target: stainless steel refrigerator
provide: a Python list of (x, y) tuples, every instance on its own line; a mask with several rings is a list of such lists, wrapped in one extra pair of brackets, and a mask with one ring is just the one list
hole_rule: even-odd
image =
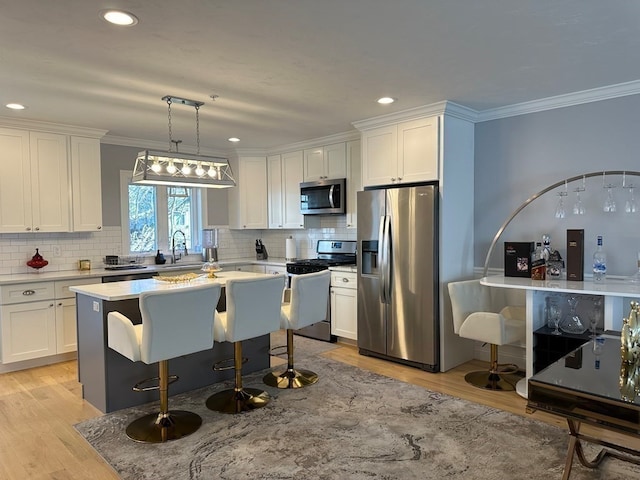
[(413, 186), (370, 189), (357, 193), (358, 278), (357, 312), (358, 318), (357, 331), (358, 347), (361, 354), (381, 357), (422, 368), (428, 371), (439, 371), (438, 244), (438, 185), (426, 184)]

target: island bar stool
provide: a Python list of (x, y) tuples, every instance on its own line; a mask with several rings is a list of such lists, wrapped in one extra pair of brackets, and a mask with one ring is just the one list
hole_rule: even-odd
[[(280, 329), (283, 321), (281, 309), (282, 295), (285, 284), (286, 275), (270, 275), (240, 279), (230, 279), (226, 281), (226, 311), (217, 313), (214, 320), (214, 339), (219, 342), (226, 341), (234, 343), (234, 358), (235, 384), (234, 388), (221, 391), (209, 397), (206, 402), (207, 407), (212, 410), (224, 413), (238, 413), (263, 407), (271, 400), (267, 392), (252, 388), (244, 388), (242, 384), (242, 341), (271, 333)], [(218, 370), (222, 369), (218, 364), (213, 367)]]
[[(211, 284), (181, 287), (174, 289), (142, 293), (139, 298), (139, 306), (143, 322), (135, 326), (130, 319), (118, 312), (109, 312), (108, 317), (108, 346), (133, 361), (141, 361), (147, 364), (159, 363), (159, 376), (139, 383), (133, 389), (138, 391), (159, 390), (160, 402), (160, 411), (134, 420), (126, 429), (126, 434), (135, 441), (151, 443), (159, 443), (184, 437), (194, 432), (200, 427), (202, 420), (200, 416), (192, 412), (168, 409), (168, 384), (176, 381), (178, 377), (168, 375), (168, 359), (213, 348), (213, 320), (221, 289), (220, 284)], [(141, 386), (152, 380), (158, 380), (158, 386), (145, 387)]]
[(508, 289), (494, 288), (481, 285), (479, 280), (467, 280), (448, 283), (448, 289), (451, 300), (454, 331), (459, 336), (490, 344), (490, 366), (489, 370), (469, 372), (465, 377), (465, 381), (476, 387), (498, 391), (515, 391), (515, 385), (522, 377), (516, 374), (519, 370), (516, 365), (508, 365), (498, 364), (498, 346), (522, 342), (525, 340), (526, 316), (525, 307), (521, 305), (508, 305), (514, 301), (508, 297)]
[(318, 382), (318, 375), (310, 370), (294, 369), (294, 352), (293, 331), (310, 325), (326, 319), (328, 312), (328, 304), (331, 274), (329, 270), (318, 272), (293, 276), (291, 280), (291, 302), (282, 306), (285, 322), (283, 326), (287, 333), (287, 354), (288, 360), (287, 369), (280, 374), (272, 372), (263, 377), (264, 384), (282, 389), (303, 387)]

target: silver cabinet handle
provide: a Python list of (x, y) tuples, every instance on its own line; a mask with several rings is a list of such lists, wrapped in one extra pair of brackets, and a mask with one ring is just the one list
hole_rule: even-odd
[(38, 231), (41, 229), (39, 227), (34, 227), (36, 228), (33, 230)]
[(62, 306), (63, 305), (60, 301), (60, 303), (58, 303), (58, 306)]
[(54, 305), (52, 302), (49, 306), (50, 308), (54, 306)]
[(100, 226), (97, 226), (97, 230), (101, 230), (102, 226), (98, 225)]
[(27, 227), (26, 230), (27, 231), (31, 231), (31, 227)]
[(30, 296), (35, 294), (37, 293), (33, 290), (26, 290), (21, 293), (26, 296)]
[(349, 281), (349, 279), (347, 278), (342, 278), (342, 280), (344, 283), (348, 283)]
[(392, 182), (395, 182), (396, 180), (395, 176), (394, 178), (393, 176), (391, 179)]

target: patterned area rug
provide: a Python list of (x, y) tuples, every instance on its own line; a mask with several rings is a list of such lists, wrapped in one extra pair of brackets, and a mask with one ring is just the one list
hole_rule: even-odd
[[(224, 386), (211, 387), (170, 398), (170, 406), (199, 413), (203, 419), (203, 426), (191, 436), (164, 444), (141, 444), (129, 440), (124, 433), (127, 424), (138, 416), (154, 411), (156, 404), (127, 409), (77, 424), (76, 429), (125, 480), (230, 479), (364, 479), (371, 480), (452, 478), (469, 480), (560, 479), (567, 443), (566, 431), (539, 422), (428, 390), (317, 356), (302, 355), (302, 341), (298, 366), (316, 371), (320, 377), (318, 384), (298, 390), (279, 390), (264, 386), (274, 399), (263, 409), (237, 415), (227, 415), (209, 411), (205, 405), (206, 397)], [(589, 470), (575, 462), (571, 480), (627, 480), (640, 477), (640, 467), (615, 460), (606, 460), (598, 470)], [(260, 387), (265, 371), (246, 376), (245, 387)], [(329, 344), (319, 344), (319, 350), (334, 347)]]

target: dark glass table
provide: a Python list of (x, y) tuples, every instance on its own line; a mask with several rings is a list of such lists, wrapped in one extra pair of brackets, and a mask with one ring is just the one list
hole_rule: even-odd
[[(598, 438), (580, 433), (581, 424), (586, 423), (640, 439), (640, 394), (636, 394), (636, 386), (640, 380), (637, 375), (640, 370), (637, 365), (621, 363), (620, 337), (612, 335), (599, 335), (538, 373), (529, 378), (527, 411), (531, 412), (537, 410), (543, 411), (563, 417), (568, 421), (570, 438), (563, 476), (563, 480), (569, 479), (575, 454), (584, 466), (595, 469), (607, 455), (640, 465), (640, 451), (608, 442)], [(593, 461), (586, 458), (580, 440), (600, 445), (604, 447)]]

